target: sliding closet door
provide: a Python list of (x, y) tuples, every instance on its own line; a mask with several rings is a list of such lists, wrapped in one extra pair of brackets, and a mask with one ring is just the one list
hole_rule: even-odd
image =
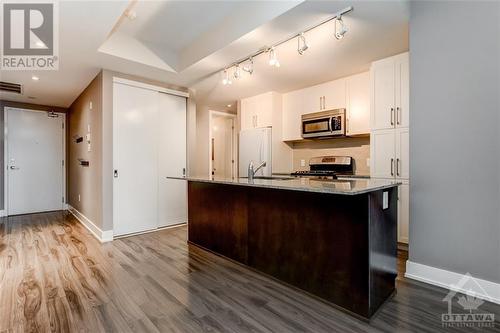
[(187, 182), (182, 180), (174, 180), (165, 178), (169, 176), (183, 177), (186, 169), (186, 98), (162, 93), (158, 93), (159, 97), (159, 172), (160, 177), (159, 182), (159, 226), (163, 227), (187, 222)]
[(113, 135), (114, 181), (113, 195), (114, 207), (114, 235), (121, 235), (155, 229), (158, 225), (158, 92), (115, 82), (113, 92), (113, 115), (114, 131)]

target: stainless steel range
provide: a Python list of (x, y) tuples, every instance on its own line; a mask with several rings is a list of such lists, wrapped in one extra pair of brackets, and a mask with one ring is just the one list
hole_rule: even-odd
[(337, 179), (337, 176), (345, 176), (354, 174), (354, 168), (353, 161), (352, 157), (344, 156), (321, 156), (309, 159), (309, 170), (303, 171), (296, 171), (290, 174), (293, 176), (302, 177), (313, 177), (331, 179)]

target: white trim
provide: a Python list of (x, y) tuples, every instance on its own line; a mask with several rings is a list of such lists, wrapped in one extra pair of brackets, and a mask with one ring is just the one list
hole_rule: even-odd
[(212, 167), (213, 169), (212, 160), (212, 146), (211, 142), (212, 138), (212, 122), (213, 116), (220, 116), (234, 119), (233, 120), (232, 143), (232, 159), (235, 161), (232, 165), (232, 177), (235, 178), (237, 174), (238, 167), (237, 154), (237, 140), (236, 125), (237, 115), (230, 113), (223, 112), (211, 110), (209, 110), (209, 127), (208, 140), (209, 150), (208, 148), (209, 153), (208, 157), (209, 161), (208, 166), (209, 176), (212, 176)]
[(156, 232), (164, 230), (176, 228), (184, 226), (188, 225), (187, 224), (186, 222), (182, 222), (182, 223), (175, 224), (167, 226), (157, 228), (143, 231), (135, 232), (126, 234), (118, 235), (120, 236), (115, 236), (114, 239), (118, 239), (123, 238), (134, 236)]
[(406, 270), (405, 277), (441, 287), (454, 291), (475, 296), (500, 305), (500, 283), (497, 283), (473, 277), (477, 283), (479, 287), (475, 290), (465, 289), (457, 285), (465, 275), (417, 263), (408, 260), (406, 263)]
[(102, 231), (99, 227), (96, 226), (93, 222), (80, 212), (70, 205), (68, 205), (68, 211), (84, 226), (89, 230), (94, 237), (98, 239), (101, 243), (108, 242), (113, 240), (113, 230)]
[(141, 82), (130, 80), (118, 77), (113, 77), (113, 83), (118, 83), (136, 87), (152, 90), (160, 92), (187, 98), (189, 97), (189, 93), (172, 89), (170, 89), (154, 85), (148, 84)]
[[(9, 205), (8, 196), (8, 160), (9, 151), (8, 153), (8, 110), (19, 110), (31, 112), (47, 112), (47, 111), (36, 109), (31, 109), (5, 106), (0, 112), (3, 112), (4, 118), (4, 142), (3, 146), (4, 160), (4, 187), (3, 189), (4, 193), (3, 206), (4, 204), (3, 214), (2, 216), (9, 216), (8, 209)], [(62, 170), (62, 197), (63, 197), (61, 210), (67, 209), (67, 202), (66, 183), (67, 181), (66, 176), (67, 172), (66, 135), (67, 128), (66, 119), (66, 113), (56, 113), (61, 117), (63, 125), (62, 132), (62, 156), (64, 163)]]
[(6, 211), (4, 210), (0, 210), (0, 217), (4, 217), (7, 216)]

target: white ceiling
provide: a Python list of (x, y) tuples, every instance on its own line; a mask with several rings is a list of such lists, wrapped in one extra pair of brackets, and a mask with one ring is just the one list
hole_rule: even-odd
[[(0, 77), (2, 81), (22, 83), (26, 88), (23, 96), (1, 93), (0, 98), (64, 107), (69, 106), (101, 68), (127, 73), (194, 89), (198, 102), (220, 109), (240, 98), (271, 90), (285, 92), (367, 70), (370, 62), (408, 49), (408, 3), (395, 1), (190, 1), (140, 1), (130, 7), (137, 15), (136, 19), (120, 18), (130, 3), (123, 1), (69, 1), (60, 3), (60, 71), (39, 71), (40, 82), (31, 81), (32, 72), (1, 72)], [(351, 4), (355, 10), (343, 18), (350, 30), (343, 40), (337, 41), (333, 36), (332, 22), (306, 33), (310, 49), (302, 56), (297, 55), (295, 39), (281, 46), (276, 50), (282, 66), (278, 69), (267, 66), (267, 54), (255, 58), (255, 73), (233, 82), (232, 86), (222, 86), (219, 69), (263, 47), (271, 44), (316, 23)], [(32, 95), (37, 99), (27, 99)]]

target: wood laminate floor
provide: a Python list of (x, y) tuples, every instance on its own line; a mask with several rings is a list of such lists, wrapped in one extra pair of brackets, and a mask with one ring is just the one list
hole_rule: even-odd
[[(481, 312), (496, 313), (495, 327), (479, 329), (463, 328), (442, 328), (441, 314), (447, 312), (447, 304), (442, 300), (448, 291), (399, 277), (397, 282), (398, 294), (384, 305), (370, 323), (356, 319), (316, 299), (238, 265), (186, 244), (186, 226), (120, 239), (102, 245), (67, 212), (50, 213), (3, 218), (0, 224), (0, 332), (86, 332), (343, 332), (450, 332), (491, 331), (500, 332), (500, 306), (489, 303), (481, 305)], [(400, 270), (404, 268), (405, 252), (400, 252)]]

